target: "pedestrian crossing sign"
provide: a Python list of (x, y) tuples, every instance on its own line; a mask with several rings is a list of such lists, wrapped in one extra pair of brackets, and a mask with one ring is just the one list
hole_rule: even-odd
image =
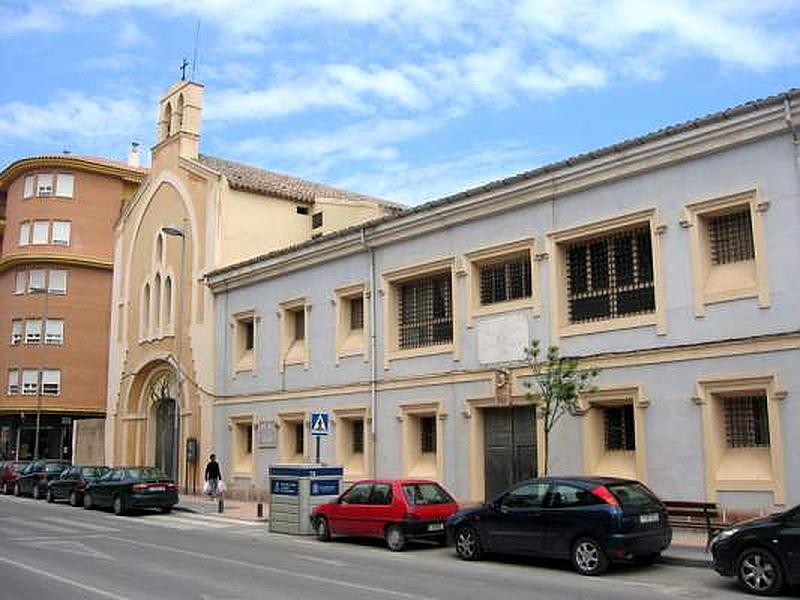
[(311, 414), (311, 435), (320, 437), (329, 435), (330, 427), (329, 414), (326, 412), (315, 412)]

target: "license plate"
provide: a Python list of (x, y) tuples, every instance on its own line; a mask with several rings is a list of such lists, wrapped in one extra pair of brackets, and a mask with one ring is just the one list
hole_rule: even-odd
[(643, 524), (657, 523), (660, 519), (660, 515), (657, 513), (650, 514), (640, 515), (640, 523)]
[(440, 531), (444, 530), (444, 523), (436, 523), (428, 525), (427, 530), (430, 532), (436, 531)]
[(166, 490), (165, 486), (152, 486), (154, 487), (149, 487), (148, 490), (150, 492), (163, 492)]

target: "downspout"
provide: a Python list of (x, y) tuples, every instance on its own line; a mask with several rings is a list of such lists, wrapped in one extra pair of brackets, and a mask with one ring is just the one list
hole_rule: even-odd
[(370, 334), (370, 347), (369, 352), (370, 372), (370, 472), (372, 477), (377, 477), (377, 456), (376, 439), (377, 407), (377, 332), (376, 324), (377, 308), (377, 292), (376, 271), (374, 249), (367, 243), (366, 228), (361, 228), (361, 242), (369, 257), (369, 282), (370, 316), (369, 322)]

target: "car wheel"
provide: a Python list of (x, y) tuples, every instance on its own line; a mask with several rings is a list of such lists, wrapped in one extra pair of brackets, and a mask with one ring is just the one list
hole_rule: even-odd
[(385, 539), (388, 547), (391, 551), (398, 552), (403, 550), (406, 545), (406, 537), (400, 526), (396, 525), (391, 525), (385, 529)]
[(76, 491), (72, 491), (70, 494), (69, 499), (69, 504), (74, 507), (79, 507), (80, 503), (78, 495)]
[(780, 564), (773, 554), (766, 550), (759, 548), (752, 548), (741, 553), (737, 561), (737, 576), (741, 586), (749, 593), (759, 595), (777, 595), (783, 587), (783, 574)]
[(10, 492), (7, 482), (3, 482), (2, 487), (2, 492), (4, 495), (8, 495)]
[(317, 517), (315, 524), (316, 535), (318, 540), (324, 542), (328, 542), (331, 538), (331, 533), (328, 521), (325, 517), (319, 516), (321, 517)]
[(32, 490), (31, 494), (33, 499), (38, 501), (41, 497), (41, 493), (38, 484), (35, 484)]
[(90, 510), (94, 508), (94, 504), (91, 495), (87, 493), (87, 494), (84, 495), (83, 502), (83, 507), (88, 510)]
[(607, 570), (608, 564), (608, 560), (602, 547), (594, 538), (585, 537), (577, 540), (574, 544), (572, 550), (572, 559), (573, 565), (577, 572), (583, 575), (591, 576), (601, 574)]
[(48, 489), (45, 496), (46, 502), (51, 503), (53, 503), (55, 500), (53, 493), (51, 489)]
[(114, 514), (120, 516), (124, 515), (125, 509), (121, 496), (115, 496), (113, 500), (113, 504), (112, 505)]
[(455, 545), (457, 554), (461, 559), (469, 561), (479, 560), (483, 553), (479, 536), (477, 530), (472, 527), (462, 526), (457, 529), (455, 535)]

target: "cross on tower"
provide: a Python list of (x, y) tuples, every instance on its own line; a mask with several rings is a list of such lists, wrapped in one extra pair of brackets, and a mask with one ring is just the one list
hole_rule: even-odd
[(186, 69), (189, 65), (188, 59), (184, 58), (180, 67), (182, 73), (181, 78), (182, 82), (186, 80)]

